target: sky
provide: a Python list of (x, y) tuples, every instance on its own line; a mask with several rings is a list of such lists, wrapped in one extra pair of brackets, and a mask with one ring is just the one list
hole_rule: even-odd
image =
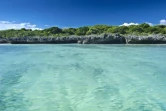
[(55, 26), (62, 28), (74, 27), (89, 26), (100, 24), (111, 25), (123, 25), (127, 26), (131, 25), (137, 25), (143, 23), (148, 23), (151, 25), (156, 25), (161, 24), (166, 25), (166, 0), (0, 0), (0, 30), (11, 29), (18, 29), (22, 28), (35, 29), (42, 29)]

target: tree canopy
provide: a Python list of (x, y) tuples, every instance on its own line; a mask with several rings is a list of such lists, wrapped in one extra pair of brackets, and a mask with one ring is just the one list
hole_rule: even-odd
[(123, 26), (115, 26), (101, 25), (87, 26), (76, 28), (67, 28), (63, 29), (58, 27), (52, 27), (42, 30), (34, 30), (22, 28), (23, 29), (15, 30), (16, 29), (2, 30), (0, 32), (0, 38), (4, 38), (19, 37), (57, 37), (67, 35), (80, 35), (78, 36), (87, 35), (95, 34), (110, 33), (118, 33), (123, 35), (134, 34), (140, 35), (147, 34), (166, 34), (166, 26), (164, 25), (159, 25), (151, 26), (148, 24), (144, 23), (139, 25)]

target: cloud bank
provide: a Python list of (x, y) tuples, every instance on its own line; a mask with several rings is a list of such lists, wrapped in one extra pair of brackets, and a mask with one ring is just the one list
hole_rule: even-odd
[(140, 25), (137, 23), (125, 23), (119, 26), (125, 26), (136, 25)]
[(166, 25), (166, 20), (165, 19), (161, 19), (163, 20), (160, 20), (160, 25)]
[(145, 23), (148, 24), (151, 26), (153, 26), (155, 24), (148, 22)]
[(19, 29), (23, 28), (35, 30), (42, 30), (42, 28), (38, 28), (35, 24), (27, 23), (15, 23), (15, 21), (12, 22), (8, 21), (0, 21), (0, 30), (14, 29)]
[[(29, 23), (30, 22), (20, 23), (16, 23), (15, 21), (9, 22), (11, 21), (0, 21), (0, 30), (15, 29), (19, 29), (23, 28), (35, 30), (42, 30), (42, 28), (37, 27), (37, 25)], [(135, 25), (139, 25), (139, 23), (135, 23), (131, 22), (132, 23), (124, 23), (121, 25), (119, 26), (126, 26)], [(158, 25), (166, 25), (166, 19), (161, 19), (163, 20), (160, 20)], [(146, 23), (152, 26), (155, 24), (148, 22), (147, 22)], [(45, 25), (45, 27), (48, 27), (50, 25)]]
[[(144, 22), (146, 23), (150, 25), (150, 26), (159, 25), (166, 25), (166, 19), (163, 19), (159, 21), (159, 24), (155, 24), (148, 22)], [(125, 26), (136, 25), (140, 25), (137, 23), (124, 23), (121, 25), (119, 26)]]

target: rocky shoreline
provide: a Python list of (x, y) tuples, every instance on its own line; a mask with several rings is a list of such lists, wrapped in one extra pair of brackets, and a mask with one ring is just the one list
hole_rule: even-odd
[(51, 37), (20, 37), (16, 38), (16, 37), (6, 39), (0, 38), (0, 44), (8, 43), (13, 44), (68, 44), (72, 43), (85, 44), (166, 44), (166, 36), (159, 35), (143, 36), (124, 36), (117, 34), (103, 34), (101, 35), (95, 35), (81, 36), (77, 36), (59, 37), (55, 37), (57, 38)]

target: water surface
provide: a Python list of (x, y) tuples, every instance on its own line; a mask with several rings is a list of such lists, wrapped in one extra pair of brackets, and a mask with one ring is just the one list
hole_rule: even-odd
[(74, 44), (70, 45), (0, 45), (0, 111), (166, 111), (166, 45), (85, 45)]

